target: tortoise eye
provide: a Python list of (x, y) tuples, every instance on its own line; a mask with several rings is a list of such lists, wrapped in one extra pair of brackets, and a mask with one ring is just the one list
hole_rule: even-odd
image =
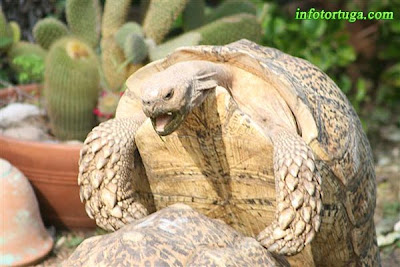
[(174, 91), (172, 88), (164, 97), (165, 100), (167, 100), (171, 99), (174, 93)]

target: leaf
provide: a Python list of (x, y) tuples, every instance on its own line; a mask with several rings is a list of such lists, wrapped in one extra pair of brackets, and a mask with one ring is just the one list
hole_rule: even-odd
[(357, 82), (357, 91), (355, 99), (358, 102), (360, 102), (364, 100), (366, 95), (367, 90), (366, 87), (366, 83), (365, 79), (361, 78), (359, 78)]
[(346, 94), (348, 94), (349, 93), (351, 89), (352, 83), (350, 79), (347, 75), (341, 75), (338, 83), (341, 90)]
[(339, 60), (338, 61), (339, 66), (343, 66), (347, 65), (352, 62), (356, 59), (356, 55), (353, 47), (348, 45), (344, 46), (341, 46), (338, 51)]
[(325, 31), (327, 26), (325, 21), (323, 20), (304, 20), (303, 19), (302, 24), (306, 33), (311, 37), (318, 38), (322, 36)]

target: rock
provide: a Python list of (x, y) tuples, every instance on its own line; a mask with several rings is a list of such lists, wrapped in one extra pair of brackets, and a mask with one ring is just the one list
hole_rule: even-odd
[(400, 221), (398, 221), (394, 226), (394, 231), (399, 232), (400, 232)]
[(47, 134), (41, 129), (33, 126), (25, 125), (24, 126), (9, 128), (3, 131), (2, 134), (5, 136), (14, 138), (19, 139), (33, 141), (41, 141), (47, 139), (48, 139)]
[(381, 235), (377, 237), (377, 242), (379, 247), (387, 246), (393, 244), (396, 240), (400, 239), (400, 232), (392, 232), (386, 235), (385, 236)]
[(397, 127), (393, 125), (394, 126), (391, 126), (387, 127), (382, 130), (382, 136), (386, 139), (393, 142), (400, 142), (400, 128)]
[(29, 117), (36, 116), (40, 116), (43, 114), (42, 113), (38, 107), (34, 105), (30, 104), (18, 103), (12, 103), (1, 109), (0, 110), (0, 127), (9, 127), (13, 125), (17, 125), (22, 121)]
[(381, 155), (383, 156), (379, 157), (377, 165), (380, 166), (384, 166), (390, 164), (391, 160), (390, 157), (385, 156)]

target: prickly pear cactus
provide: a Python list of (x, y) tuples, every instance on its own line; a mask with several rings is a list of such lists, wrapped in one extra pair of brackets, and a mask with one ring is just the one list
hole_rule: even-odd
[(66, 25), (60, 21), (54, 18), (45, 18), (38, 21), (35, 25), (33, 29), (33, 35), (36, 41), (39, 45), (45, 49), (48, 49), (52, 43), (64, 36), (68, 35), (69, 33), (68, 29)]
[(73, 34), (86, 42), (93, 47), (96, 47), (98, 44), (100, 35), (101, 19), (101, 10), (99, 0), (66, 0), (66, 18), (70, 29)]
[(183, 11), (188, 0), (151, 0), (143, 24), (143, 29), (145, 33), (146, 37), (153, 39), (157, 44), (161, 42), (166, 35), (170, 30), (174, 22), (177, 18)]
[(83, 140), (96, 124), (96, 119), (93, 111), (96, 106), (99, 90), (99, 83), (98, 60), (94, 52), (90, 46), (84, 42), (72, 37), (66, 37), (59, 40), (51, 46), (45, 61), (45, 95), (47, 102), (47, 107), (53, 133), (60, 139), (64, 140), (69, 139)]

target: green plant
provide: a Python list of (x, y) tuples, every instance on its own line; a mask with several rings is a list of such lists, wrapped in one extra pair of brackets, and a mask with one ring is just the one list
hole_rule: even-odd
[[(372, 131), (379, 130), (379, 124), (395, 122), (400, 126), (400, 120), (395, 118), (400, 118), (400, 67), (399, 63), (400, 59), (400, 23), (399, 19), (385, 20), (359, 21), (355, 23), (350, 23), (344, 20), (294, 20), (295, 10), (291, 4), (278, 5), (271, 1), (265, 2), (254, 0), (258, 7), (258, 11), (265, 11), (258, 14), (262, 21), (263, 37), (262, 44), (280, 49), (285, 52), (308, 60), (318, 66), (333, 79), (347, 96), (359, 114), (365, 130)], [(356, 2), (337, 2), (329, 4), (321, 1), (314, 5), (315, 9), (338, 10), (393, 11), (400, 8), (400, 1), (378, 1), (368, 0)], [(299, 3), (304, 11), (309, 2)]]
[(62, 22), (57, 19), (50, 17), (39, 20), (35, 25), (33, 31), (36, 42), (41, 45), (45, 49), (49, 49), (52, 43), (53, 43), (59, 39), (70, 34), (84, 41), (94, 48), (98, 45), (100, 33), (100, 24), (101, 16), (99, 0), (66, 0), (66, 18), (68, 23), (68, 27)]
[(8, 62), (9, 66), (16, 78), (17, 82), (22, 83), (41, 82), (43, 79), (43, 66), (46, 53), (44, 49), (37, 45), (29, 42), (22, 41), (16, 43), (12, 45), (7, 54)]
[(34, 82), (36, 83), (40, 83), (43, 81), (44, 65), (44, 59), (36, 54), (29, 54), (25, 55), (21, 55), (14, 58), (13, 63), (20, 70), (17, 77), (18, 82), (22, 84), (30, 83)]

